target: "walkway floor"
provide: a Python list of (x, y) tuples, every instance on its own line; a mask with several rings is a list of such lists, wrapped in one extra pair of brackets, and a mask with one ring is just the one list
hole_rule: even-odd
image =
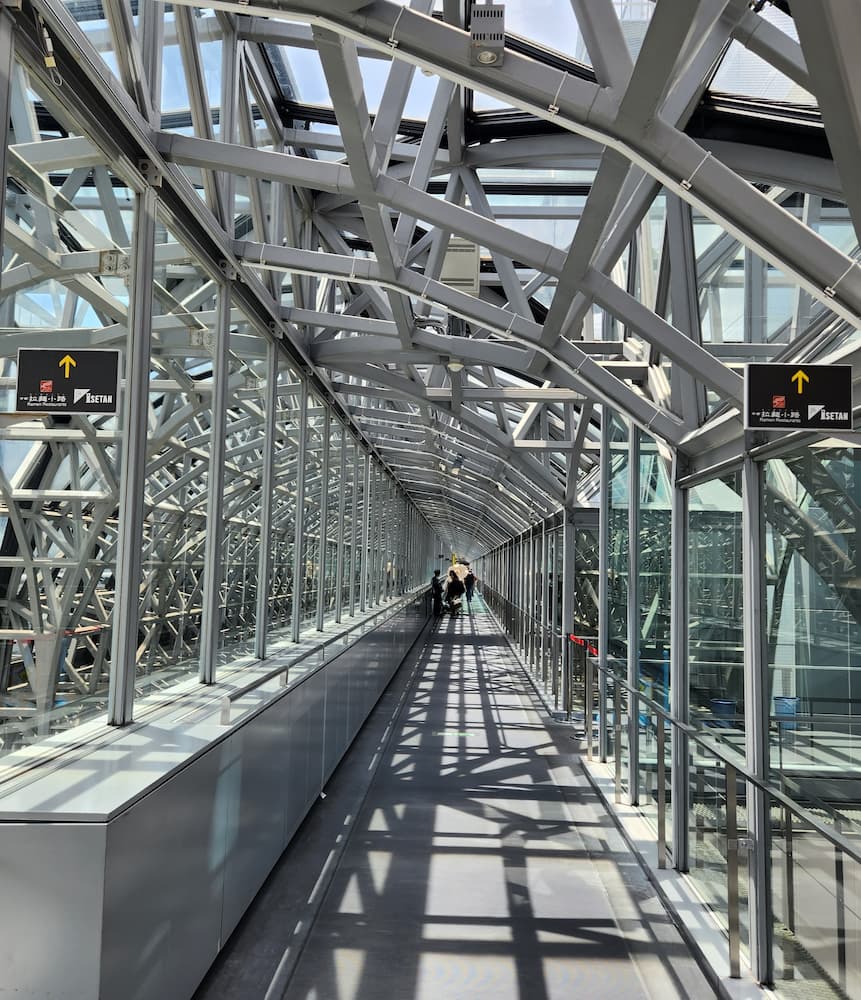
[(714, 997), (713, 993), (584, 775), (569, 727), (547, 720), (534, 700), (526, 678), (484, 606), (476, 598), (471, 615), (441, 622), (415, 663), (403, 669), (332, 782), (196, 996), (200, 1000), (622, 1000)]

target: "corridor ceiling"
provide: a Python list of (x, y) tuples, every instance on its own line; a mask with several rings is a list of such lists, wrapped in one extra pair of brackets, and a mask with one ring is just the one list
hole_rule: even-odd
[[(843, 0), (791, 4), (717, 0), (513, 0), (505, 4), (506, 48), (501, 65), (471, 65), (470, 5), (459, 0), (377, 0), (175, 0), (172, 6), (151, 0), (25, 0), (19, 24), (31, 47), (21, 51), (48, 95), (57, 79), (40, 65), (39, 14), (54, 43), (66, 96), (85, 131), (134, 178), (143, 159), (161, 173), (161, 196), (176, 228), (206, 267), (229, 269), (250, 321), (282, 339), (289, 354), (343, 410), (453, 550), (474, 556), (561, 507), (595, 502), (600, 440), (611, 410), (680, 454), (687, 470), (719, 469), (741, 454), (742, 365), (749, 361), (858, 362), (861, 271), (856, 265), (861, 179), (856, 167), (861, 137), (861, 20)], [(16, 152), (31, 171), (51, 172), (33, 144)], [(237, 213), (223, 211), (228, 188), (236, 199)]]

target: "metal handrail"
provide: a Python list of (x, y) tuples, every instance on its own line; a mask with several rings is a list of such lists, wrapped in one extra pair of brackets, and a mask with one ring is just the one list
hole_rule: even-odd
[(539, 627), (561, 638), (565, 634), (561, 631), (553, 633), (551, 627), (543, 624), (540, 616), (530, 613), (519, 605), (514, 604), (493, 588), (485, 585), (481, 588), (491, 592), (511, 609), (519, 613), (531, 621), (539, 624)]
[[(426, 587), (420, 585), (404, 596), (400, 602), (388, 605), (343, 632), (320, 641), (298, 653), (287, 662), (281, 662), (275, 667), (238, 688), (224, 695), (221, 701), (220, 725), (230, 725), (230, 711), (233, 703), (268, 682), (283, 675), (282, 686), (287, 688), (289, 671), (309, 657), (323, 651), (324, 660), (315, 668), (296, 680), (292, 690), (311, 677), (328, 662), (325, 658), (325, 649), (334, 643), (342, 641), (352, 633), (376, 621), (385, 614), (396, 611), (410, 603), (422, 592), (426, 591)], [(358, 635), (339, 650), (339, 655), (353, 646), (362, 636)]]
[[(750, 772), (739, 753), (730, 749), (722, 750), (715, 742), (691, 726), (676, 719), (666, 710), (613, 670), (589, 658), (584, 695), (584, 707), (589, 707), (585, 722), (588, 756), (592, 760), (593, 736), (594, 668), (613, 679), (613, 706), (615, 797), (617, 804), (621, 801), (622, 776), (621, 759), (621, 695), (624, 688), (628, 693), (628, 718), (640, 718), (641, 703), (660, 720), (656, 723), (657, 743), (656, 776), (658, 793), (657, 858), (659, 869), (666, 865), (666, 786), (667, 780), (665, 746), (667, 721), (694, 743), (723, 763), (726, 812), (726, 869), (728, 953), (730, 978), (740, 978), (740, 921), (739, 854), (756, 846), (750, 839), (739, 837), (737, 807), (737, 783), (739, 776), (766, 795), (767, 815), (775, 803), (782, 807), (787, 861), (784, 870), (787, 927), (795, 932), (795, 894), (793, 864), (793, 816), (832, 846), (834, 856), (837, 941), (837, 981), (845, 988), (847, 965), (845, 922), (844, 862), (846, 857), (861, 864), (861, 851), (837, 829), (833, 831), (789, 796)], [(602, 718), (607, 707), (605, 702), (601, 706)]]
[(610, 669), (594, 662), (593, 666), (599, 671), (603, 671), (627, 689), (635, 697), (634, 710), (637, 711), (637, 700), (645, 703), (651, 710), (687, 735), (692, 741), (703, 747), (725, 764), (733, 768), (740, 776), (766, 793), (777, 802), (789, 809), (805, 823), (814, 829), (834, 846), (842, 851), (853, 860), (861, 864), (861, 850), (853, 846), (851, 842), (839, 834), (831, 831), (816, 817), (799, 806), (792, 798), (773, 786), (765, 782), (749, 771), (740, 754), (731, 750), (722, 752), (718, 745), (708, 739), (697, 729), (687, 724), (680, 722), (659, 705), (638, 691), (626, 680)]

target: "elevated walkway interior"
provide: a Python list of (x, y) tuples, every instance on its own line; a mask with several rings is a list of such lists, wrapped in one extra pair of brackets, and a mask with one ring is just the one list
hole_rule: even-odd
[(712, 997), (713, 992), (580, 766), (579, 741), (570, 728), (547, 717), (510, 647), (478, 595), (469, 614), (441, 620), (401, 668), (291, 844), (195, 995), (195, 1000), (547, 1000)]

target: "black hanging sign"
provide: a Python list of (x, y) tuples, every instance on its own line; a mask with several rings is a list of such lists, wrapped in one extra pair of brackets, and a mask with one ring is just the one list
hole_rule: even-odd
[(848, 365), (772, 364), (746, 364), (744, 388), (744, 427), (750, 430), (809, 430), (832, 431), (853, 430), (853, 415), (852, 368)]
[(17, 412), (63, 413), (117, 413), (119, 387), (119, 351), (98, 349), (47, 349), (21, 348), (18, 353), (16, 397)]

